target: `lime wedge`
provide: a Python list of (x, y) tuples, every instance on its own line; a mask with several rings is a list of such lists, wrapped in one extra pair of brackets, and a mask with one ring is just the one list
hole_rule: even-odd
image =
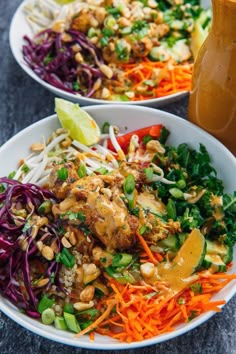
[(61, 5), (67, 4), (72, 2), (75, 0), (54, 0), (55, 2)]
[(55, 110), (57, 114), (59, 120), (63, 128), (67, 128), (70, 133), (71, 138), (78, 141), (87, 146), (95, 144), (100, 140), (101, 133), (100, 129), (95, 121), (89, 114), (79, 107), (79, 105), (59, 98), (55, 98)]

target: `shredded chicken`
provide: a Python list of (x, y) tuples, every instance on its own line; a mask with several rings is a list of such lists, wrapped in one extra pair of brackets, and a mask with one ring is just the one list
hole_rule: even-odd
[[(152, 191), (144, 190), (145, 175), (142, 164), (136, 163), (131, 163), (125, 162), (121, 163), (120, 168), (108, 174), (103, 175), (95, 174), (81, 178), (77, 174), (78, 163), (76, 161), (54, 166), (50, 176), (50, 183), (49, 187), (61, 202), (53, 206), (53, 212), (55, 216), (61, 218), (65, 224), (75, 230), (82, 222), (92, 233), (109, 251), (118, 250), (122, 251), (130, 249), (136, 243), (136, 232), (142, 225), (146, 225), (150, 230), (146, 239), (152, 244), (165, 237), (179, 228), (172, 225), (159, 222), (154, 214), (162, 215), (166, 214), (165, 206)], [(136, 186), (136, 191), (135, 204), (140, 212), (131, 216), (123, 189), (125, 178), (130, 174), (134, 175)], [(63, 168), (67, 168), (68, 174), (67, 179), (62, 181), (58, 176), (58, 172)], [(84, 220), (72, 216), (78, 213), (82, 213)], [(79, 242), (82, 249), (88, 247), (87, 242)], [(74, 232), (77, 236), (79, 232)]]

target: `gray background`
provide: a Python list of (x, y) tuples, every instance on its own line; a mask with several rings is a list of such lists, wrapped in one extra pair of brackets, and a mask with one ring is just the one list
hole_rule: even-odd
[[(21, 0), (0, 0), (0, 145), (2, 144), (19, 131), (30, 124), (51, 114), (54, 112), (54, 96), (36, 83), (24, 73), (15, 61), (10, 51), (8, 40), (9, 27), (11, 19)], [(158, 345), (134, 350), (112, 351), (112, 353), (116, 353), (121, 352), (125, 354), (147, 354), (151, 353), (166, 354), (236, 354), (236, 297), (234, 297), (224, 308), (222, 313), (217, 314), (203, 325), (180, 337)], [(75, 348), (53, 342), (31, 333), (15, 323), (0, 312), (0, 354), (42, 354), (66, 354), (91, 353), (95, 351)], [(185, 98), (175, 103), (161, 108), (168, 111), (186, 118), (188, 99)], [(97, 351), (98, 354), (107, 353), (110, 351)]]

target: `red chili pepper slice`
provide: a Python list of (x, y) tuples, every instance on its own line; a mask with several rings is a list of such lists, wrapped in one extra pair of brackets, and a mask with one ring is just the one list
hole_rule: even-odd
[[(157, 124), (159, 125), (154, 125), (139, 129), (128, 133), (121, 136), (117, 136), (116, 138), (121, 148), (124, 152), (126, 152), (130, 142), (131, 138), (133, 135), (137, 135), (139, 138), (140, 143), (146, 135), (150, 135), (153, 138), (159, 138), (162, 127), (163, 127), (162, 124)], [(112, 143), (110, 139), (108, 139), (108, 143), (107, 146), (110, 150), (114, 151), (114, 148)]]

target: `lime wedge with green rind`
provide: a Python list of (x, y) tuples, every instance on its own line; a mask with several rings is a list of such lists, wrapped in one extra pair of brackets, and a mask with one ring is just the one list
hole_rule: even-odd
[(78, 104), (70, 102), (56, 97), (55, 102), (55, 110), (62, 127), (66, 129), (70, 132), (70, 137), (75, 140), (76, 140), (85, 145), (88, 146), (98, 143), (100, 139), (101, 133), (100, 129), (95, 121), (87, 112), (80, 108)]

